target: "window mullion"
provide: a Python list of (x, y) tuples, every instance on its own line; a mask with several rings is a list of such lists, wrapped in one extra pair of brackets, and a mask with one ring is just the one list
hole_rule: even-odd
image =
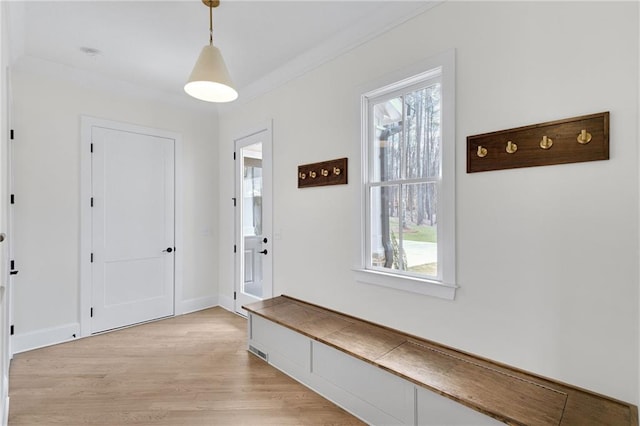
[(407, 130), (407, 119), (405, 95), (398, 96), (400, 97), (402, 104), (402, 122), (400, 140), (400, 160), (398, 177), (402, 182), (407, 177), (405, 172), (406, 164), (406, 156), (408, 155), (407, 146), (408, 133)]
[(430, 183), (434, 183), (439, 184), (441, 180), (437, 175), (433, 177), (416, 178), (400, 180), (378, 181), (372, 182), (367, 183), (372, 187), (393, 186), (403, 184), (411, 184)]
[(399, 192), (400, 204), (401, 206), (399, 210), (399, 227), (398, 231), (399, 235), (398, 240), (398, 259), (399, 269), (403, 271), (407, 271), (407, 266), (404, 262), (404, 255), (403, 257), (404, 250), (403, 235), (405, 212), (404, 206), (403, 204), (405, 185), (401, 184), (399, 186)]
[(367, 166), (366, 174), (366, 178), (367, 182), (372, 182), (374, 178), (374, 169), (373, 165), (374, 157), (375, 150), (373, 148), (376, 136), (376, 132), (374, 126), (375, 121), (374, 116), (374, 104), (371, 100), (367, 100), (368, 111), (367, 120), (367, 130), (366, 168)]
[(408, 165), (408, 139), (409, 137), (407, 115), (407, 107), (405, 94), (403, 93), (400, 97), (402, 104), (402, 125), (400, 161), (400, 169), (398, 175), (401, 183), (398, 187), (399, 195), (398, 224), (398, 242), (397, 246), (398, 266), (401, 271), (406, 271), (408, 265), (405, 265), (403, 253), (404, 253), (404, 237), (403, 232), (405, 225), (404, 221), (406, 216), (405, 207), (406, 209), (405, 196), (404, 192), (406, 188), (405, 184), (407, 177), (406, 169)]

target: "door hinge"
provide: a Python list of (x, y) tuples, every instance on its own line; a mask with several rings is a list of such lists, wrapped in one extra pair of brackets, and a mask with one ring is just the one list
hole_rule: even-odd
[(90, 255), (90, 262), (93, 263), (94, 261), (94, 255), (92, 252)]
[(14, 325), (11, 325), (10, 328), (10, 335), (14, 335)]
[(11, 129), (10, 132), (10, 139), (13, 140), (14, 140), (14, 129)]
[(93, 207), (94, 207), (94, 199), (95, 198), (91, 197), (90, 202), (90, 206)]
[(15, 204), (15, 194), (11, 194), (10, 197), (10, 204)]
[(233, 159), (236, 160), (236, 152), (234, 152), (233, 155)]
[(90, 316), (92, 319), (93, 315), (93, 307), (91, 307), (90, 310)]
[(237, 251), (237, 245), (234, 244), (234, 247), (233, 252), (236, 253)]
[(90, 152), (93, 153), (94, 151), (94, 145), (92, 142), (90, 145)]
[(236, 207), (236, 198), (234, 197), (232, 198), (233, 202), (233, 206)]
[(236, 300), (237, 296), (236, 291), (234, 291), (234, 300)]

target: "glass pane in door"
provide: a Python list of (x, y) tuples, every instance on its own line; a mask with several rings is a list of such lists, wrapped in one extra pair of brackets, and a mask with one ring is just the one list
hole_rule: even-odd
[(262, 258), (263, 254), (262, 217), (262, 194), (263, 190), (262, 167), (262, 143), (257, 143), (241, 149), (241, 156), (243, 167), (243, 173), (241, 193), (243, 250), (244, 275), (242, 292), (257, 297), (262, 299)]

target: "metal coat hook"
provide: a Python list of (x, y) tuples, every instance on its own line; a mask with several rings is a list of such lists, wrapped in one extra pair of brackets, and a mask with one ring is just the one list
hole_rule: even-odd
[(578, 133), (577, 139), (578, 143), (583, 144), (588, 144), (592, 139), (592, 134), (588, 133), (586, 129), (582, 129), (580, 133), (579, 135)]
[(545, 150), (551, 148), (553, 144), (553, 140), (552, 139), (547, 137), (548, 136), (543, 136), (543, 137), (539, 144), (540, 147)]

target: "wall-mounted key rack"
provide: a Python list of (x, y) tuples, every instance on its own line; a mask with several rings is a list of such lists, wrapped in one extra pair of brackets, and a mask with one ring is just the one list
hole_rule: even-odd
[(571, 163), (609, 159), (609, 112), (599, 113), (494, 132), (476, 135), (467, 137), (467, 173), (515, 168)]
[(316, 163), (302, 165), (298, 166), (298, 188), (344, 184), (347, 184), (347, 172), (348, 158), (339, 159)]

